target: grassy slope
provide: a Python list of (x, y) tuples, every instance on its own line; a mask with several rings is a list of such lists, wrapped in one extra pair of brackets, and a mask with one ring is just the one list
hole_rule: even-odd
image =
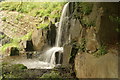
[[(20, 13), (30, 15), (30, 16), (44, 18), (42, 17), (48, 16), (50, 18), (60, 18), (62, 7), (63, 9), (63, 5), (66, 3), (60, 2), (0, 2), (0, 10), (3, 11), (7, 11), (5, 10), (10, 11), (16, 11)], [(27, 34), (21, 38), (19, 39), (13, 39), (13, 41), (11, 43), (3, 45), (0, 49), (1, 50), (4, 52), (7, 48), (8, 47), (12, 46), (16, 47), (20, 47), (18, 45), (20, 40), (25, 40), (29, 39), (31, 35), (30, 36), (29, 33), (30, 33), (31, 34), (31, 32), (27, 33), (29, 34)], [(40, 22), (38, 26), (35, 26), (41, 28), (45, 25), (46, 27), (46, 24), (43, 24), (43, 26)], [(20, 17), (19, 15), (18, 19)], [(18, 20), (19, 22), (19, 19)]]

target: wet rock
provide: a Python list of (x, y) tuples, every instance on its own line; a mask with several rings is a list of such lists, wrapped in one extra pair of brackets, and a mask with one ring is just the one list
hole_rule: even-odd
[(14, 47), (11, 47), (10, 54), (10, 56), (14, 56), (19, 55), (19, 51), (18, 48)]
[(76, 77), (79, 78), (118, 78), (118, 56), (109, 52), (109, 53), (103, 56), (99, 57), (99, 58), (87, 53), (79, 53), (76, 55), (75, 62), (75, 67)]
[(55, 24), (52, 24), (52, 22), (50, 22), (48, 31), (47, 32), (47, 39), (48, 45), (53, 46), (55, 45), (56, 35), (56, 28)]

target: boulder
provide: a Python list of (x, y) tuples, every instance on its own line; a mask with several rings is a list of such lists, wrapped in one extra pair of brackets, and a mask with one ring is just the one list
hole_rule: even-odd
[[(110, 52), (107, 54), (103, 56), (99, 57), (99, 58), (92, 55), (84, 52), (85, 53), (79, 53), (76, 55), (75, 62), (75, 67), (76, 77), (79, 78), (118, 78), (118, 55), (114, 54), (112, 54), (113, 52), (112, 53)], [(115, 52), (113, 53), (116, 53), (116, 49)]]
[(45, 32), (41, 29), (38, 29), (38, 31), (35, 27), (32, 35), (32, 41), (34, 49), (34, 50), (39, 51), (42, 49), (45, 44), (46, 40), (44, 39), (46, 39), (44, 35), (46, 35), (46, 33), (43, 33)]

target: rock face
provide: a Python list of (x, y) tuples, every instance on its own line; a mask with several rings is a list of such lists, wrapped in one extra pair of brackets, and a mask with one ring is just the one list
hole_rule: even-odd
[(47, 39), (48, 45), (53, 46), (55, 45), (56, 35), (56, 27), (53, 23), (52, 25), (52, 22), (50, 22), (48, 31), (47, 32)]
[(97, 50), (99, 47), (98, 40), (97, 42), (96, 36), (96, 32), (94, 28), (95, 27), (91, 27), (85, 31), (87, 32), (86, 35), (86, 49), (89, 53), (93, 53), (93, 52), (97, 51)]
[(63, 61), (62, 65), (64, 66), (68, 66), (69, 64), (70, 57), (72, 49), (72, 46), (69, 44), (65, 44), (64, 47), (63, 57)]
[(19, 55), (19, 50), (15, 47), (11, 47), (10, 54), (10, 56), (14, 56)]
[(76, 56), (75, 61), (75, 69), (77, 78), (118, 78), (118, 56), (114, 54), (110, 53), (107, 54), (103, 56), (98, 58), (87, 53), (81, 53), (83, 54), (78, 53)]
[[(120, 42), (120, 38), (117, 37), (120, 36), (120, 31), (119, 33), (120, 28), (119, 27), (118, 28), (119, 24), (115, 18), (120, 17), (119, 13), (118, 15), (119, 9), (118, 11), (119, 4), (117, 3), (92, 3), (93, 5), (91, 13), (86, 15), (80, 12), (82, 12), (80, 9), (82, 8), (78, 7), (82, 4), (72, 3), (69, 4), (69, 8), (70, 10), (68, 12), (69, 14), (64, 20), (62, 24), (62, 31), (61, 46), (64, 46), (63, 60), (63, 64), (69, 65), (69, 61), (72, 59), (73, 62), (71, 63), (73, 66), (75, 59), (75, 65), (74, 69), (76, 70), (76, 76), (79, 78), (117, 78), (118, 76), (117, 69), (118, 71), (118, 66), (117, 61), (118, 63), (118, 56), (115, 54), (118, 54), (118, 48), (116, 47), (115, 46), (119, 46), (115, 43), (119, 43)], [(101, 56), (98, 58), (92, 55), (100, 51), (101, 51), (101, 53), (105, 52), (105, 50), (100, 48), (102, 46), (107, 46), (106, 51), (108, 51), (106, 55)], [(87, 20), (84, 22), (82, 22), (82, 19)], [(75, 45), (75, 49), (73, 50), (73, 45)], [(111, 52), (108, 50), (113, 50), (113, 49), (115, 50)], [(78, 8), (80, 10), (77, 10), (77, 6)], [(66, 45), (66, 44), (70, 44), (71, 45)], [(75, 52), (74, 50), (76, 50), (76, 52)], [(79, 53), (76, 53), (78, 52), (79, 50)], [(118, 31), (115, 30), (117, 29)], [(114, 46), (114, 48), (112, 47)], [(73, 57), (71, 58), (69, 57)]]
[(34, 31), (32, 35), (32, 41), (34, 48), (34, 50), (38, 51), (42, 49), (46, 42), (46, 38), (45, 35), (46, 37), (46, 32), (44, 30), (40, 29), (36, 30), (38, 29), (34, 29)]

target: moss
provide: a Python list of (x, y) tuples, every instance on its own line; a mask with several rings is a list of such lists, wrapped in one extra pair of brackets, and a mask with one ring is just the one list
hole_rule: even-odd
[(61, 78), (60, 73), (56, 71), (57, 72), (53, 71), (52, 72), (48, 74), (44, 74), (39, 78)]
[(43, 24), (39, 24), (37, 27), (37, 29), (41, 29), (39, 28), (43, 29), (47, 29), (47, 28), (49, 24), (47, 23), (41, 23)]

